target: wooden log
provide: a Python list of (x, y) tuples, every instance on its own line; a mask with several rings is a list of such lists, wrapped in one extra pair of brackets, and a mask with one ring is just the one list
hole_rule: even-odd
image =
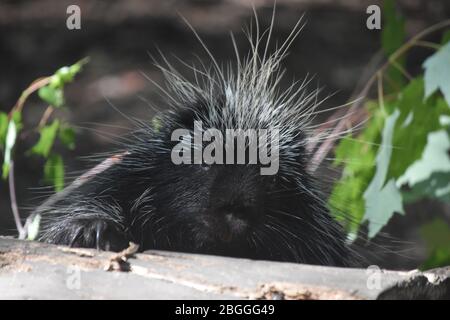
[(407, 272), (375, 269), (340, 268), (231, 258), (225, 257), (158, 251), (151, 251), (135, 254), (136, 248), (132, 246), (120, 253), (98, 251), (89, 249), (77, 249), (67, 247), (0, 237), (0, 299), (301, 299), (358, 299), (437, 298), (450, 298), (450, 267), (432, 270), (428, 272), (411, 271)]

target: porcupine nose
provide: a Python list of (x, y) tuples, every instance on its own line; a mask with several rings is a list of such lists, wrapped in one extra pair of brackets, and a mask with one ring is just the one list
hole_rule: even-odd
[(221, 211), (225, 218), (226, 223), (237, 233), (242, 232), (255, 217), (254, 208), (249, 206), (237, 205), (228, 206), (224, 207)]
[(223, 224), (223, 235), (217, 235), (225, 241), (231, 241), (231, 239), (245, 235), (250, 225), (257, 220), (260, 195), (257, 179), (255, 173), (244, 166), (225, 166), (218, 175), (214, 184), (211, 190), (210, 205), (211, 210)]
[(248, 229), (253, 215), (252, 213), (253, 209), (246, 207), (232, 205), (234, 206), (227, 206), (217, 209), (216, 213), (223, 222), (223, 226), (221, 234), (216, 235), (221, 239), (226, 242), (230, 242), (234, 239), (238, 238), (244, 235)]
[(216, 202), (217, 206), (213, 210), (215, 214), (224, 224), (224, 233), (221, 237), (226, 241), (231, 241), (231, 239), (238, 237), (243, 236), (251, 225), (256, 221), (258, 214), (257, 204), (255, 200), (244, 195), (240, 195), (239, 197), (230, 197), (229, 193), (228, 195), (224, 195)]

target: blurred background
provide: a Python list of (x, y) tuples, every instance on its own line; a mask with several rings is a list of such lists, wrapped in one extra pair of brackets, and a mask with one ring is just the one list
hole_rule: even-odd
[[(208, 61), (206, 54), (192, 32), (179, 16), (184, 16), (193, 26), (218, 60), (224, 62), (235, 59), (229, 31), (234, 33), (242, 55), (249, 50), (241, 28), (249, 25), (253, 15), (252, 3), (256, 9), (262, 27), (269, 26), (273, 5), (273, 0), (140, 0), (79, 1), (51, 0), (0, 0), (0, 107), (2, 111), (9, 111), (25, 88), (37, 78), (50, 75), (62, 66), (71, 64), (89, 55), (90, 62), (65, 91), (67, 108), (58, 111), (58, 115), (74, 125), (77, 131), (76, 146), (74, 150), (61, 149), (68, 172), (79, 172), (89, 168), (82, 157), (114, 148), (112, 135), (121, 135), (129, 130), (130, 122), (109, 104), (106, 99), (127, 116), (150, 120), (154, 113), (145, 100), (162, 109), (164, 104), (156, 86), (144, 77), (142, 72), (159, 84), (163, 84), (162, 75), (152, 63), (150, 56), (157, 55), (159, 49), (177, 66), (175, 55), (186, 62), (195, 62), (197, 56), (204, 61)], [(301, 79), (307, 74), (314, 75), (313, 83), (324, 87), (324, 95), (333, 94), (322, 107), (331, 107), (345, 103), (372, 69), (380, 47), (380, 31), (366, 29), (366, 7), (380, 1), (339, 0), (278, 0), (273, 37), (281, 41), (287, 36), (301, 15), (305, 14), (306, 26), (294, 43), (284, 63), (286, 69), (285, 86), (294, 78)], [(383, 232), (389, 235), (401, 248), (395, 252), (382, 251), (375, 262), (385, 267), (399, 269), (416, 267), (425, 257), (424, 246), (417, 234), (417, 226), (438, 215), (450, 222), (450, 212), (435, 203), (424, 201), (410, 210), (406, 218), (394, 217)], [(27, 216), (31, 208), (43, 199), (39, 188), (45, 186), (42, 173), (43, 159), (32, 157), (17, 157), (15, 165), (17, 195), (23, 219)], [(450, 2), (446, 0), (405, 0), (396, 2), (406, 21), (406, 29), (408, 38), (429, 26), (450, 17)], [(0, 181), (0, 235), (15, 235), (7, 184)], [(36, 126), (47, 105), (33, 95), (25, 106), (24, 119), (25, 126)], [(77, 4), (81, 9), (81, 30), (68, 30), (66, 26), (67, 6)], [(424, 58), (428, 53), (425, 49), (412, 50), (406, 65), (410, 72), (419, 71)], [(22, 132), (23, 136), (16, 148), (16, 154), (21, 155), (37, 141), (39, 135)], [(440, 40), (440, 33), (432, 35)]]

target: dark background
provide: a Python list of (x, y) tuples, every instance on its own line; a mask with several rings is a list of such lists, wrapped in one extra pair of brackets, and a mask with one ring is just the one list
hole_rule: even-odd
[[(56, 146), (63, 153), (67, 171), (76, 173), (89, 167), (80, 157), (114, 148), (112, 135), (122, 135), (131, 124), (104, 100), (109, 99), (115, 107), (128, 116), (150, 120), (154, 112), (143, 100), (147, 99), (160, 108), (165, 108), (155, 85), (144, 78), (141, 71), (158, 83), (162, 83), (162, 75), (152, 64), (150, 56), (157, 54), (157, 47), (174, 62), (173, 54), (188, 62), (195, 60), (197, 55), (204, 61), (209, 61), (202, 47), (179, 15), (183, 15), (193, 26), (218, 60), (225, 62), (235, 59), (228, 31), (233, 31), (243, 54), (247, 51), (246, 41), (241, 31), (251, 20), (253, 2), (263, 28), (269, 25), (273, 4), (273, 0), (220, 0), (142, 1), (134, 0), (84, 1), (47, 0), (11, 1), (0, 0), (0, 109), (8, 112), (21, 93), (34, 79), (51, 74), (61, 66), (70, 64), (89, 55), (91, 61), (76, 81), (67, 87), (66, 94), (68, 108), (58, 114), (77, 127), (77, 148), (70, 152)], [(326, 87), (323, 94), (335, 93), (323, 106), (330, 107), (345, 103), (352, 94), (380, 47), (380, 31), (366, 29), (366, 7), (371, 4), (380, 4), (380, 1), (332, 0), (278, 0), (274, 37), (281, 40), (287, 36), (301, 15), (305, 13), (306, 27), (294, 43), (283, 65), (287, 68), (285, 85), (294, 78), (301, 79), (307, 74), (315, 75), (314, 84)], [(426, 256), (424, 245), (418, 235), (418, 226), (438, 215), (449, 220), (450, 211), (431, 202), (423, 202), (413, 208), (408, 208), (406, 217), (395, 217), (383, 231), (395, 240), (397, 247), (392, 254), (383, 249), (375, 262), (389, 268), (415, 268)], [(22, 218), (26, 217), (32, 207), (42, 199), (44, 183), (42, 177), (43, 160), (36, 157), (19, 157), (37, 141), (38, 135), (24, 131), (16, 151), (16, 184)], [(407, 19), (406, 25), (407, 35), (411, 36), (429, 26), (450, 16), (450, 2), (446, 0), (404, 0), (397, 3), (400, 11)], [(7, 184), (3, 180), (0, 184), (0, 234), (15, 235)], [(36, 126), (46, 106), (34, 95), (25, 106), (24, 119), (26, 128)], [(81, 9), (81, 30), (67, 30), (66, 25), (66, 7), (76, 3)], [(407, 67), (412, 74), (420, 72), (422, 60), (430, 53), (425, 49), (414, 49), (408, 59)], [(438, 41), (440, 35), (436, 34), (427, 40)], [(370, 245), (367, 250), (379, 252)]]

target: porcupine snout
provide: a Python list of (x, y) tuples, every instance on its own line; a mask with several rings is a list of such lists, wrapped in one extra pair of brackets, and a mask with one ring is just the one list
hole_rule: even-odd
[(223, 233), (217, 235), (225, 242), (231, 241), (237, 237), (243, 237), (260, 218), (263, 213), (262, 210), (264, 194), (259, 179), (257, 169), (247, 165), (219, 165), (214, 168), (217, 172), (214, 182), (211, 188), (209, 201), (208, 212), (223, 223)]

